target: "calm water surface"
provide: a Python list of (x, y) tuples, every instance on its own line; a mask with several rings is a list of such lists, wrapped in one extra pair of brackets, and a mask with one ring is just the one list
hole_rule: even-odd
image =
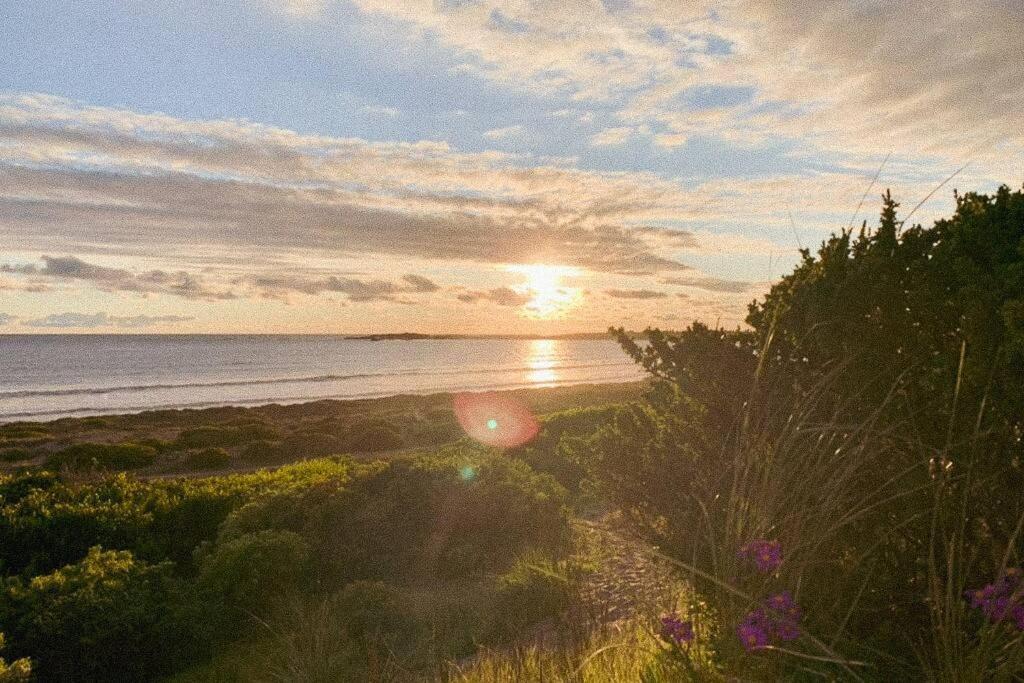
[(328, 336), (10, 335), (0, 337), (0, 421), (53, 419), (64, 416), (141, 411), (146, 409), (299, 402), (324, 398), (365, 398), (407, 393), (497, 389), (638, 380), (642, 375), (613, 340), (409, 340), (367, 341)]

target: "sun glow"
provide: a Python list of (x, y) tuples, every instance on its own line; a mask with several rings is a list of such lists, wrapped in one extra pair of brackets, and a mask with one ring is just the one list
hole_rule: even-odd
[(549, 319), (561, 317), (578, 304), (582, 294), (579, 288), (563, 286), (563, 278), (580, 276), (580, 269), (564, 266), (533, 264), (509, 266), (509, 271), (524, 275), (526, 282), (512, 289), (531, 298), (523, 305), (522, 312), (526, 317), (541, 319)]

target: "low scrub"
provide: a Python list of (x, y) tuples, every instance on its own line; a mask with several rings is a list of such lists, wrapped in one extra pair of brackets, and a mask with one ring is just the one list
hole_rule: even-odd
[(155, 460), (156, 450), (149, 446), (131, 443), (113, 444), (91, 443), (82, 443), (70, 446), (50, 456), (45, 463), (47, 467), (53, 469), (110, 469), (123, 470), (136, 469), (152, 465)]
[(167, 639), (165, 612), (171, 600), (170, 565), (146, 565), (138, 561), (128, 551), (106, 551), (94, 546), (82, 561), (28, 581), (10, 579), (0, 594), (0, 618), (11, 641), (11, 652), (16, 656), (35, 655), (33, 671), (41, 680), (144, 680), (158, 674), (169, 664), (168, 653), (161, 646)]
[(205, 449), (190, 451), (186, 453), (184, 459), (187, 466), (197, 470), (222, 468), (227, 466), (231, 463), (232, 459), (229, 453), (224, 448), (205, 448)]

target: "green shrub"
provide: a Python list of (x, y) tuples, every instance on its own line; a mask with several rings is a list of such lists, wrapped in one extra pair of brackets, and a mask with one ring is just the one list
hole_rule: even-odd
[(213, 469), (225, 467), (231, 463), (231, 457), (229, 453), (222, 448), (208, 448), (200, 450), (190, 451), (185, 455), (185, 461), (188, 466), (193, 469)]
[(224, 525), (225, 538), (269, 527), (292, 530), (304, 536), (320, 562), (322, 575), (334, 586), (349, 580), (390, 578), (398, 575), (459, 576), (507, 565), (511, 555), (532, 546), (556, 552), (565, 543), (568, 532), (564, 490), (551, 478), (531, 472), (525, 464), (489, 455), (484, 450), (453, 449), (407, 461), (375, 462), (352, 470), (352, 480), (342, 485), (330, 482), (300, 490), (283, 491), (255, 501), (236, 512)]
[(11, 640), (11, 649), (19, 655), (32, 654), (34, 672), (43, 680), (83, 681), (106, 680), (148, 680), (166, 668), (163, 616), (171, 599), (169, 565), (152, 566), (139, 561), (126, 551), (106, 551), (94, 546), (82, 561), (26, 582), (16, 579), (9, 581), (0, 597), (0, 618)]
[(239, 443), (239, 434), (237, 429), (224, 427), (210, 426), (203, 426), (195, 428), (183, 430), (177, 437), (175, 442), (178, 448), (184, 449), (229, 446)]
[(45, 424), (28, 422), (16, 422), (0, 425), (0, 437), (11, 439), (21, 439), (45, 437), (50, 437), (49, 429)]
[(586, 476), (586, 469), (570, 455), (580, 450), (578, 446), (569, 445), (571, 441), (588, 437), (596, 433), (598, 429), (612, 420), (619, 406), (612, 405), (572, 409), (544, 416), (541, 421), (541, 428), (538, 434), (529, 444), (510, 450), (509, 454), (524, 461), (535, 471), (550, 475), (570, 492), (579, 493), (583, 480)]
[(280, 445), (280, 452), (282, 456), (290, 460), (300, 460), (345, 452), (342, 443), (337, 437), (329, 434), (317, 432), (298, 432), (285, 437)]
[(557, 563), (538, 553), (530, 553), (519, 558), (511, 569), (497, 578), (498, 589), (494, 612), (498, 618), (499, 636), (513, 637), (528, 627), (544, 620), (558, 617), (570, 606), (574, 594), (573, 581), (565, 565)]
[(139, 439), (136, 443), (140, 445), (152, 448), (159, 454), (170, 452), (176, 450), (178, 447), (175, 442), (157, 438), (145, 438)]
[(152, 447), (130, 443), (114, 444), (90, 443), (82, 443), (70, 446), (52, 455), (47, 459), (46, 466), (52, 469), (134, 469), (148, 466), (154, 463), (156, 452)]
[(266, 463), (273, 462), (279, 459), (281, 455), (281, 446), (280, 442), (261, 440), (257, 440), (245, 446), (241, 451), (240, 458), (244, 460), (256, 463)]
[(15, 476), (0, 476), (0, 503), (5, 506), (16, 504), (32, 491), (44, 491), (60, 483), (60, 478), (57, 473), (50, 471), (24, 471)]
[(265, 423), (247, 421), (230, 425), (208, 425), (187, 429), (180, 432), (175, 442), (178, 447), (184, 449), (196, 448), (233, 446), (254, 441), (270, 441), (279, 439), (280, 435), (277, 430)]
[[(26, 658), (19, 659), (8, 663), (2, 658), (0, 658), (0, 683), (18, 683), (30, 680), (32, 674), (30, 660)], [(5, 638), (4, 633), (0, 633), (0, 651), (4, 650)]]
[(27, 460), (35, 457), (36, 452), (30, 449), (21, 447), (13, 447), (0, 450), (0, 460), (7, 462), (15, 462)]
[(347, 585), (331, 598), (334, 613), (338, 615), (339, 622), (348, 637), (358, 642), (363, 650), (368, 650), (384, 639), (401, 634), (406, 636), (417, 629), (416, 623), (410, 619), (404, 606), (401, 591), (382, 582), (376, 581), (357, 581)]
[(225, 616), (237, 623), (247, 621), (250, 615), (267, 616), (281, 601), (292, 597), (306, 585), (310, 578), (311, 561), (309, 547), (302, 537), (290, 531), (262, 530), (218, 543), (200, 562), (198, 585), (201, 593), (213, 604), (217, 613), (230, 612)]
[(390, 681), (420, 679), (412, 673), (417, 662), (410, 652), (423, 647), (427, 634), (410, 614), (404, 591), (382, 583), (357, 582), (330, 596), (292, 602), (277, 613), (267, 629), (273, 636), (240, 646), (244, 656), (220, 659), (205, 676), (185, 679), (214, 681), (229, 680), (348, 681)]
[(195, 479), (173, 479), (149, 482), (135, 481), (122, 474), (95, 483), (76, 485), (63, 483), (54, 473), (28, 473), (0, 480), (0, 567), (12, 572), (46, 572), (81, 559), (92, 545), (132, 550), (139, 558), (154, 561), (170, 559), (183, 570), (191, 567), (194, 548), (203, 542), (215, 540), (219, 527), (232, 510), (256, 498), (275, 492), (314, 486), (323, 481), (345, 480), (349, 465), (330, 461), (318, 461), (283, 467), (275, 471)]
[(236, 426), (237, 439), (237, 443), (246, 443), (254, 441), (272, 441), (279, 440), (281, 436), (278, 430), (271, 426), (261, 422), (248, 422)]
[(107, 418), (100, 416), (96, 416), (94, 417), (86, 417), (78, 421), (77, 426), (84, 430), (91, 430), (104, 429), (110, 427), (110, 422)]
[(385, 420), (363, 420), (354, 424), (341, 439), (341, 449), (345, 452), (378, 452), (399, 449), (403, 444), (403, 440), (397, 428)]

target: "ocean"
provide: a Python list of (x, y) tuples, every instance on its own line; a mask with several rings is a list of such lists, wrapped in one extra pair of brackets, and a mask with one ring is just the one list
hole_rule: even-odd
[(0, 335), (0, 421), (49, 420), (62, 417), (135, 412), (154, 409), (299, 402), (329, 398), (361, 398), (454, 391), (471, 391), (639, 380), (643, 375), (613, 340), (426, 339), (368, 341), (333, 336), (249, 335)]

